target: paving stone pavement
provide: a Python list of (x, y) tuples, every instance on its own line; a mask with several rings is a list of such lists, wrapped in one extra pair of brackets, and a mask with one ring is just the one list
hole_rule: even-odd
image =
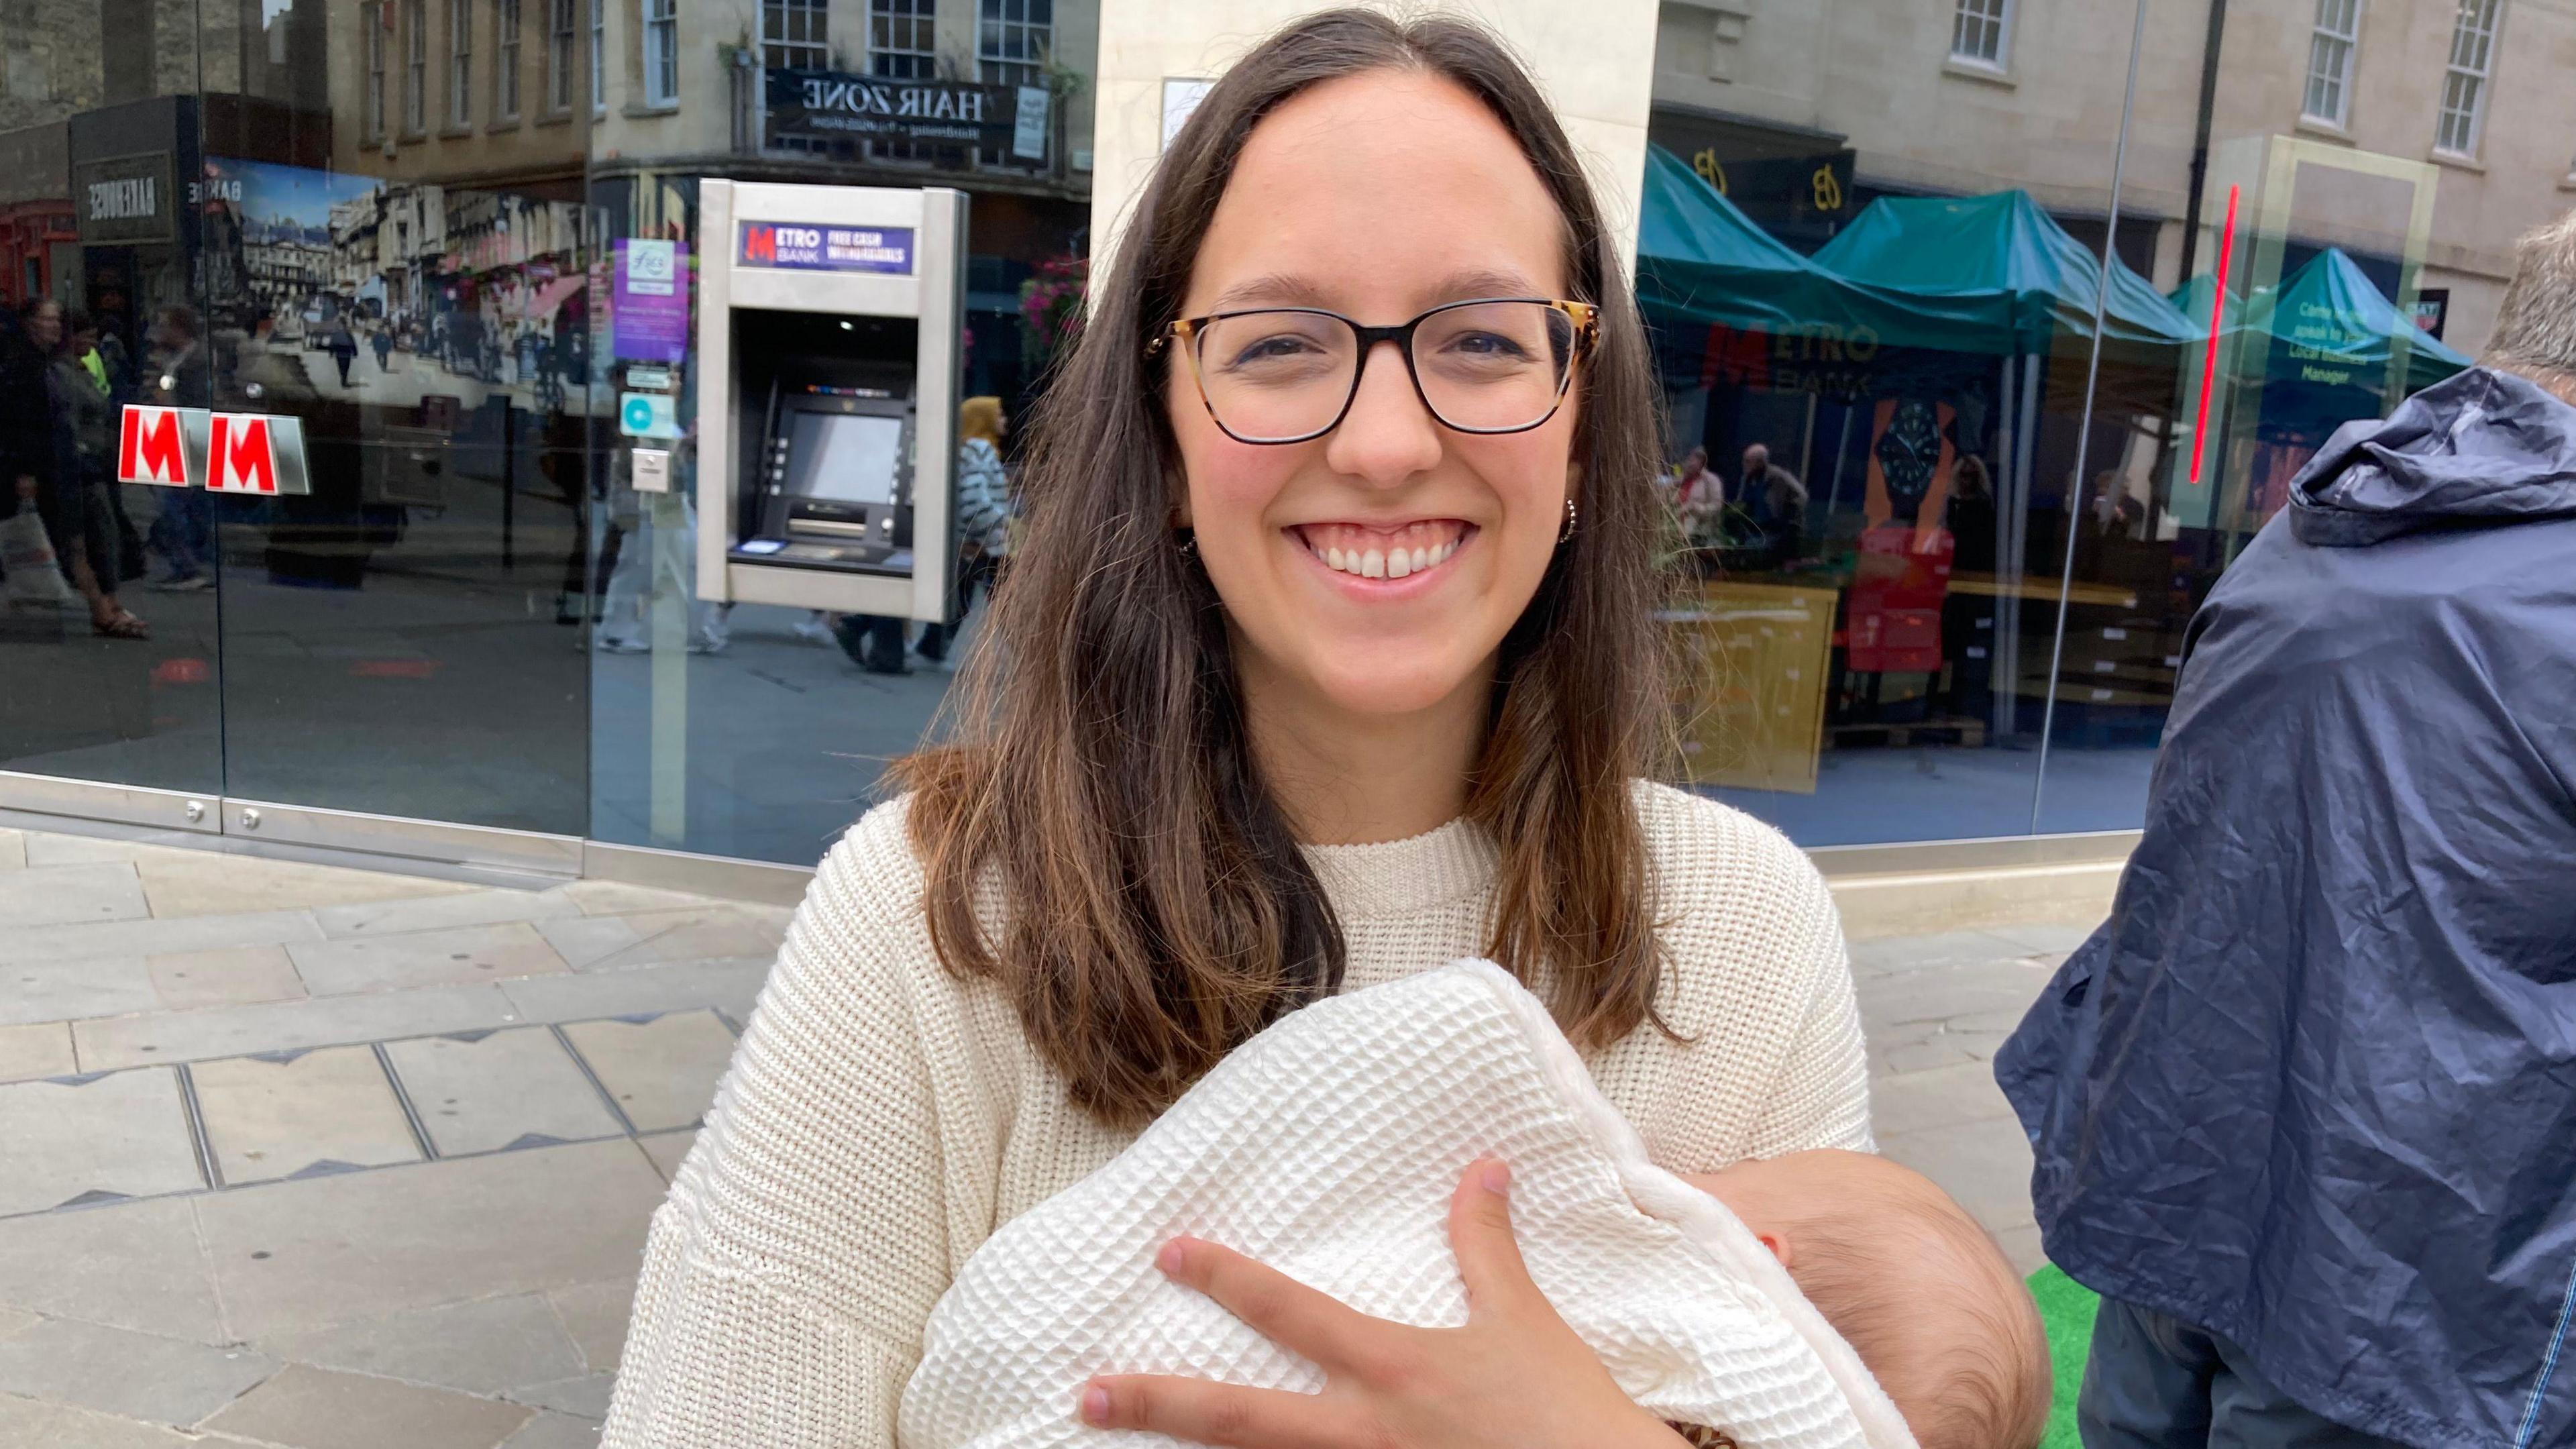
[[(788, 922), (788, 911), (598, 881), (516, 890), (75, 835), (0, 829), (0, 1190), (0, 1446), (266, 1445), (286, 1449), (587, 1449), (605, 1412), (647, 1222), (688, 1148)], [(1864, 941), (1853, 947), (1881, 1149), (1933, 1176), (1980, 1217), (2026, 1270), (2040, 1260), (2027, 1197), (2028, 1150), (1988, 1072), (1992, 1053), (2082, 930), (2036, 926)]]

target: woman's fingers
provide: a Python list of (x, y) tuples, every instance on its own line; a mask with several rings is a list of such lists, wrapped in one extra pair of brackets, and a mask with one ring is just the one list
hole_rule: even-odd
[(1474, 1315), (1509, 1311), (1539, 1296), (1512, 1233), (1509, 1209), (1509, 1170), (1499, 1159), (1485, 1159), (1469, 1165), (1453, 1195), (1449, 1223), (1452, 1245)]
[(1357, 1312), (1325, 1294), (1230, 1249), (1186, 1236), (1166, 1244), (1158, 1255), (1157, 1266), (1171, 1279), (1205, 1294), (1271, 1342), (1288, 1349), (1332, 1372), (1365, 1359), (1369, 1342), (1388, 1325)]
[(1078, 1407), (1082, 1421), (1094, 1427), (1159, 1433), (1193, 1443), (1230, 1449), (1346, 1449), (1363, 1437), (1318, 1395), (1253, 1388), (1194, 1379), (1141, 1374), (1095, 1377), (1083, 1390)]

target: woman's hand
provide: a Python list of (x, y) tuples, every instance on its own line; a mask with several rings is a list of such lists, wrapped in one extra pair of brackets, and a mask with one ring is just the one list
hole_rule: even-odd
[(1375, 1319), (1224, 1247), (1184, 1237), (1164, 1246), (1157, 1264), (1168, 1276), (1209, 1296), (1267, 1338), (1323, 1367), (1329, 1380), (1321, 1394), (1256, 1389), (1192, 1379), (1143, 1375), (1097, 1376), (1082, 1393), (1080, 1416), (1095, 1427), (1150, 1431), (1225, 1449), (1656, 1449), (1678, 1449), (1685, 1441), (1632, 1402), (1532, 1282), (1511, 1233), (1505, 1165), (1488, 1160), (1470, 1166), (1452, 1199), (1449, 1230), (1469, 1299), (1469, 1322), (1461, 1329), (1419, 1329)]

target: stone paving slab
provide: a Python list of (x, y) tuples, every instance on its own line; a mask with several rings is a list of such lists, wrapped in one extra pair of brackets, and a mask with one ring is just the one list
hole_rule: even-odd
[(603, 1426), (599, 1423), (553, 1412), (540, 1412), (503, 1444), (502, 1449), (595, 1449)]
[(564, 1142), (620, 1135), (624, 1130), (584, 1073), (549, 1029), (529, 1026), (475, 1037), (434, 1037), (388, 1043), (386, 1052), (435, 1148), (443, 1156), (500, 1150), (533, 1135)]
[(735, 1037), (713, 1011), (678, 1011), (640, 1022), (614, 1020), (582, 1022), (564, 1026), (563, 1031), (638, 1133), (695, 1126), (709, 1105), (735, 1047)]
[(16, 870), (26, 866), (25, 837), (23, 832), (13, 829), (0, 829), (0, 870)]
[(1857, 982), (1866, 984), (1882, 978), (2011, 960), (2035, 954), (2037, 950), (2003, 934), (2000, 929), (1981, 929), (1851, 941), (1847, 947)]
[(783, 932), (769, 922), (733, 908), (720, 906), (689, 910), (609, 916), (590, 916), (544, 922), (537, 928), (574, 969), (584, 971), (618, 970), (659, 964), (727, 958), (774, 958), (783, 940)]
[(488, 984), (395, 993), (375, 993), (292, 1002), (176, 1012), (75, 1023), (74, 1044), (86, 1070), (363, 1042), (430, 1033), (476, 1030), (511, 1025), (523, 1017), (498, 987)]
[(97, 1194), (143, 1197), (198, 1189), (203, 1183), (175, 1074), (167, 1069), (146, 1069), (92, 1078), (20, 1082), (0, 1088), (0, 1161), (10, 1165), (0, 1176), (0, 1216), (40, 1211)]
[(0, 1083), (71, 1074), (78, 1070), (69, 1024), (57, 1022), (0, 1026)]
[(21, 868), (0, 875), (0, 919), (28, 927), (56, 926), (138, 920), (151, 914), (133, 867), (122, 862)]
[(2010, 1105), (1995, 1082), (1990, 1062), (1976, 1061), (1895, 1076), (1875, 1078), (1871, 1084), (1874, 1131), (1882, 1137), (1979, 1122), (2005, 1122), (2018, 1131)]
[(287, 909), (303, 910), (367, 901), (446, 895), (475, 889), (459, 882), (368, 870), (285, 861), (199, 850), (160, 848), (135, 863), (154, 915), (163, 917), (206, 916)]
[(738, 1022), (747, 1019), (774, 962), (770, 957), (526, 978), (501, 984), (501, 989), (525, 1021), (562, 1022), (607, 1016), (638, 1015), (710, 1007), (724, 1012)]
[(0, 1305), (214, 1344), (232, 1342), (198, 1238), (192, 1198), (164, 1199), (0, 1219)]
[(631, 1143), (619, 1140), (451, 1160), (250, 1188), (193, 1199), (229, 1321), (248, 1340), (441, 1304), (618, 1279), (636, 1271), (651, 1216), (667, 1188)]
[(218, 1347), (66, 1319), (47, 1319), (26, 1332), (0, 1341), (0, 1392), (69, 1404), (107, 1414), (179, 1426), (193, 1425), (277, 1371), (280, 1362), (261, 1353), (237, 1347)]
[(532, 1417), (526, 1407), (385, 1379), (293, 1364), (205, 1422), (204, 1428), (297, 1449), (494, 1449)]
[(422, 1155), (400, 1104), (371, 1047), (320, 1048), (282, 1059), (238, 1058), (201, 1062), (191, 1068), (205, 1132), (223, 1182), (230, 1185), (280, 1180), (313, 1171), (417, 1161)]
[(575, 1417), (596, 1421), (605, 1420), (614, 1388), (614, 1374), (600, 1373), (511, 1390), (507, 1397), (513, 1401)]
[(0, 1023), (19, 1024), (111, 1016), (156, 1010), (161, 1004), (145, 960), (137, 958), (92, 959), (24, 962), (0, 968)]
[(0, 1307), (0, 1341), (4, 1341), (45, 1321), (41, 1315), (23, 1310)]
[(443, 895), (318, 908), (313, 915), (326, 936), (338, 938), (384, 935), (582, 916), (580, 903), (553, 890), (534, 891), (481, 887)]
[[(263, 1350), (285, 1360), (489, 1395), (595, 1372), (545, 1294), (527, 1293), (368, 1318), (323, 1328), (272, 1336), (259, 1342)], [(625, 1305), (620, 1303), (621, 1333)]]
[(148, 974), (161, 1009), (181, 1010), (304, 999), (306, 990), (283, 946), (268, 944), (147, 957)]
[(308, 912), (298, 910), (13, 928), (8, 941), (11, 964), (105, 957), (134, 957), (252, 945), (322, 940), (321, 933)]
[(2032, 1222), (2029, 1188), (2033, 1161), (2030, 1145), (2014, 1121), (1986, 1120), (1878, 1137), (1878, 1145), (1883, 1156), (1928, 1175), (1991, 1231), (1999, 1234)]
[(1961, 965), (1935, 973), (1919, 973), (1874, 979), (1868, 989), (1858, 992), (1864, 1027), (1874, 1030), (1924, 1022), (1957, 1021), (1967, 1017), (2008, 1016), (2007, 1030), (2019, 1020), (2054, 975), (2054, 967), (2027, 960), (2003, 960)]
[(525, 922), (506, 923), (289, 946), (288, 952), (308, 989), (317, 997), (503, 980), (570, 970), (562, 957)]
[(554, 1289), (545, 1295), (556, 1316), (578, 1350), (585, 1368), (592, 1373), (612, 1373), (618, 1368), (636, 1286), (632, 1278)]
[(120, 862), (132, 864), (146, 858), (173, 851), (171, 847), (139, 841), (53, 832), (23, 832), (24, 852), (27, 864), (34, 866)]
[(693, 1129), (640, 1136), (636, 1142), (666, 1181), (674, 1180), (679, 1167), (696, 1140), (698, 1133)]
[(12, 1395), (0, 1394), (0, 1449), (116, 1449), (179, 1449), (208, 1442), (163, 1426)]
[(713, 903), (709, 897), (609, 880), (575, 880), (554, 888), (551, 893), (575, 902), (584, 915), (609, 915), (696, 908)]

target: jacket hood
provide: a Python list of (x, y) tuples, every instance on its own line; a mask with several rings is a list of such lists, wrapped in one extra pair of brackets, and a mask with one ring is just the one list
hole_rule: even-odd
[(2388, 418), (2353, 421), (2340, 427), (2294, 479), (2291, 489), (2292, 528), (2299, 541), (2321, 547), (2359, 547), (2433, 527), (2485, 527), (2576, 515), (2576, 408), (2522, 377), (2481, 367), (2467, 370), (2408, 399)]

